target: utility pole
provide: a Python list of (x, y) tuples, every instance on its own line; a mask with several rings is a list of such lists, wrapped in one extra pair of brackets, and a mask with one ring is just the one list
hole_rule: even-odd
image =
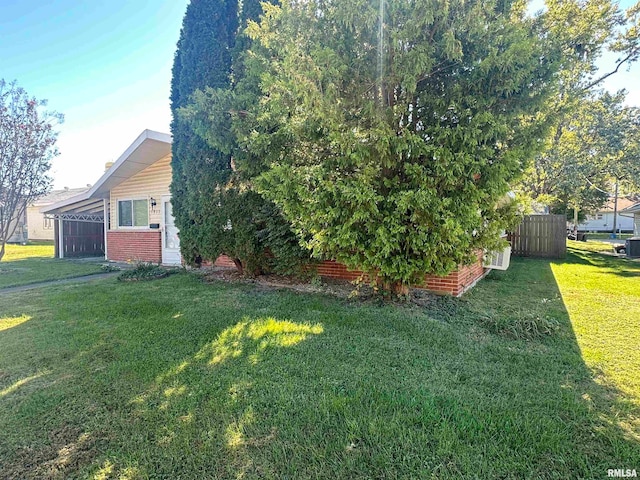
[(618, 179), (616, 179), (614, 197), (614, 202), (613, 225), (613, 234), (612, 238), (617, 238), (617, 224), (618, 204), (619, 184)]

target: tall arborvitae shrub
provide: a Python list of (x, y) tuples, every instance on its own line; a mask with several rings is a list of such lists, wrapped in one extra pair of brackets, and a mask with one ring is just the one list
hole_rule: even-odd
[[(237, 35), (226, 43), (230, 60), (226, 77), (216, 81), (202, 82), (189, 94), (188, 103), (179, 106), (175, 122), (190, 136), (189, 151), (183, 154), (182, 170), (174, 173), (174, 184), (181, 180), (187, 189), (183, 197), (187, 202), (183, 211), (183, 223), (189, 230), (187, 242), (182, 248), (186, 255), (196, 254), (211, 260), (224, 253), (232, 258), (239, 271), (251, 275), (270, 270), (280, 273), (300, 273), (310, 256), (299, 244), (288, 223), (273, 203), (267, 201), (253, 190), (251, 173), (247, 169), (235, 170), (236, 160), (242, 161), (245, 151), (239, 147), (232, 124), (233, 116), (240, 114), (257, 99), (260, 92), (257, 76), (246, 77), (245, 57), (252, 41), (243, 32), (250, 20), (258, 20), (261, 10), (258, 0), (242, 1), (242, 8), (236, 12), (239, 26)], [(177, 82), (175, 74), (185, 75), (184, 69), (179, 72), (175, 67), (173, 82)], [(185, 41), (189, 32), (185, 28), (181, 42)], [(174, 152), (180, 156), (181, 151), (177, 147)]]
[(219, 186), (225, 184), (232, 172), (230, 155), (208, 145), (177, 112), (190, 103), (194, 91), (208, 87), (222, 88), (229, 87), (233, 48), (238, 27), (238, 0), (192, 0), (187, 8), (175, 55), (172, 73), (171, 94), (172, 121), (171, 130), (173, 135), (172, 158), (173, 177), (171, 187), (173, 208), (176, 224), (180, 230), (181, 247), (184, 259), (190, 264), (197, 263), (206, 252), (206, 247), (212, 224), (221, 229), (227, 222), (222, 211), (209, 207), (219, 203), (222, 190)]

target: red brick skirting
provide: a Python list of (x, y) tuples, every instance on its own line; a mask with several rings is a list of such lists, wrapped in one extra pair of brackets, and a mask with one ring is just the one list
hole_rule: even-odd
[(114, 261), (135, 262), (140, 261), (145, 262), (158, 263), (162, 263), (161, 235), (161, 231), (128, 231), (115, 230), (107, 232), (107, 253), (108, 259)]
[[(457, 270), (444, 277), (433, 275), (426, 275), (424, 283), (414, 287), (425, 289), (437, 293), (457, 296), (461, 295), (475, 284), (480, 279), (484, 276), (485, 270), (482, 265), (482, 258), (480, 257), (477, 263), (467, 266), (462, 266)], [(362, 271), (351, 271), (347, 269), (345, 265), (334, 261), (324, 261), (319, 264), (317, 270), (318, 274), (323, 277), (337, 278), (351, 281), (357, 279), (362, 275)]]
[(432, 275), (426, 275), (424, 285), (418, 287), (434, 292), (456, 296), (460, 296), (469, 289), (489, 271), (483, 267), (482, 258), (480, 258), (477, 263), (466, 266), (462, 266), (457, 270), (444, 277)]
[(236, 266), (232, 260), (231, 258), (226, 255), (220, 255), (216, 260), (213, 265), (219, 267), (236, 268)]
[[(484, 276), (487, 270), (483, 268), (482, 261), (482, 254), (479, 253), (477, 263), (466, 266), (462, 266), (457, 270), (444, 277), (426, 274), (424, 284), (415, 286), (437, 293), (456, 296), (459, 296), (472, 287), (480, 279)], [(362, 276), (362, 272), (355, 270), (348, 270), (346, 266), (340, 263), (333, 261), (323, 261), (317, 265), (317, 272), (320, 277), (335, 278), (351, 281), (355, 280)], [(214, 263), (215, 266), (235, 268), (235, 266), (231, 259), (225, 255), (221, 255)]]

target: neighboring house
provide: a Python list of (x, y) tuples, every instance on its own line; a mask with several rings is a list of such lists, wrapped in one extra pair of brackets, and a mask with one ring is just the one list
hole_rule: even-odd
[(46, 240), (54, 241), (54, 219), (41, 213), (41, 209), (55, 203), (65, 200), (88, 190), (88, 186), (84, 188), (75, 188), (73, 189), (67, 188), (60, 190), (54, 190), (40, 197), (27, 206), (26, 217), (28, 240), (37, 240), (39, 241)]
[[(182, 264), (178, 233), (172, 213), (170, 186), (172, 177), (171, 166), (171, 135), (145, 130), (91, 188), (78, 195), (43, 208), (42, 212), (55, 218), (57, 256), (61, 257), (96, 254), (100, 252), (101, 244), (106, 260), (131, 262), (140, 261), (176, 265)], [(445, 277), (425, 275), (424, 288), (446, 294), (459, 295), (475, 284), (488, 271), (483, 267), (480, 254), (479, 261), (471, 266), (465, 266)], [(352, 280), (360, 277), (360, 272), (348, 271), (345, 266), (333, 261), (324, 261), (318, 267), (318, 273), (322, 276)], [(225, 255), (215, 260), (216, 265), (234, 267), (233, 262)], [(80, 225), (91, 226), (82, 230)]]
[[(614, 201), (610, 200), (601, 210), (592, 215), (587, 215), (586, 219), (579, 224), (579, 231), (596, 232), (613, 232)], [(616, 232), (627, 233), (633, 231), (633, 222), (632, 218), (623, 216), (618, 214), (616, 224)], [(618, 198), (618, 213), (636, 203), (635, 201), (624, 198)]]
[(623, 217), (631, 219), (633, 223), (633, 232), (634, 236), (640, 237), (640, 201), (624, 209), (621, 213)]

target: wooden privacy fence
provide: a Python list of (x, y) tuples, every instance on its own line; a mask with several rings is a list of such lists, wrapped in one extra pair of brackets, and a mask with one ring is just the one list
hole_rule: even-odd
[(509, 233), (509, 241), (511, 242), (512, 254), (517, 256), (532, 257), (561, 258), (566, 255), (566, 238), (567, 234), (566, 219), (565, 215), (529, 215), (524, 217), (523, 221), (517, 229), (513, 232)]

